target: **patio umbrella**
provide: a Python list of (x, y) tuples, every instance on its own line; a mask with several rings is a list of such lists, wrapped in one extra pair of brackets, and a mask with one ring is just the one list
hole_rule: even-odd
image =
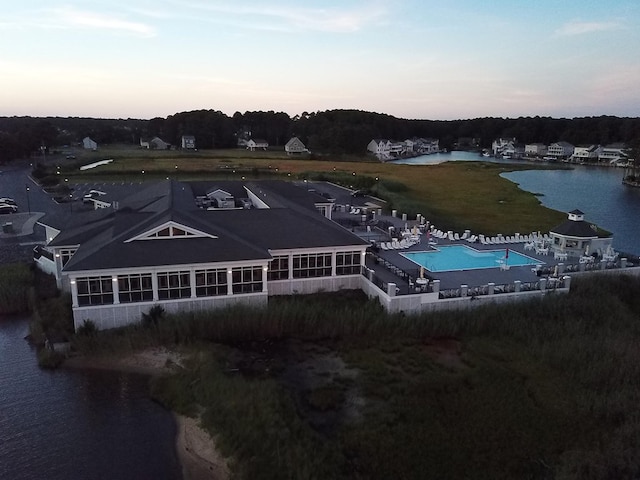
[(424, 278), (424, 268), (422, 265), (420, 268), (420, 278)]
[(558, 276), (558, 266), (557, 264), (554, 268), (554, 272), (553, 276), (556, 277)]
[(586, 244), (588, 245), (586, 246), (584, 255), (587, 256), (589, 255), (589, 252), (590, 244)]

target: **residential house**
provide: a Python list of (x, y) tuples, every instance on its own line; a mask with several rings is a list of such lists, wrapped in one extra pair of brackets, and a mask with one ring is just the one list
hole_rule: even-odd
[(439, 143), (439, 139), (427, 138), (418, 138), (414, 140), (414, 152), (422, 154), (429, 154), (438, 153), (440, 150)]
[(195, 137), (191, 135), (182, 135), (181, 140), (181, 148), (184, 149), (190, 150), (191, 149), (196, 149)]
[(156, 136), (150, 140), (146, 138), (140, 137), (140, 145), (142, 148), (160, 150), (166, 150), (170, 149), (171, 145), (160, 138)]
[[(38, 222), (45, 227), (48, 242), (41, 260), (48, 262), (60, 288), (71, 293), (74, 324), (76, 329), (90, 319), (100, 330), (139, 322), (142, 315), (158, 304), (169, 312), (198, 312), (237, 304), (265, 306), (269, 296), (360, 288), (366, 249), (369, 243), (319, 213), (330, 200), (313, 192), (283, 181), (239, 182), (181, 182), (168, 180), (149, 185), (121, 199), (112, 207), (67, 216), (47, 215)], [(203, 208), (196, 200), (208, 197), (216, 201), (212, 208)], [(217, 199), (223, 199), (222, 207), (218, 207)]]
[(97, 143), (89, 137), (85, 137), (82, 141), (84, 150), (85, 149), (93, 150), (93, 151), (97, 150)]
[(515, 152), (516, 137), (510, 138), (498, 138), (492, 142), (492, 152), (494, 156), (499, 157), (509, 156)]
[(599, 153), (598, 157), (598, 161), (608, 164), (626, 164), (628, 161), (628, 155), (626, 152), (626, 148), (625, 144), (621, 143), (614, 143), (602, 147)]
[(547, 155), (556, 159), (567, 159), (573, 154), (575, 146), (565, 141), (560, 141), (550, 144), (547, 150)]
[(542, 157), (547, 155), (547, 145), (540, 143), (533, 143), (529, 144), (526, 144), (524, 154), (529, 157)]
[(568, 158), (572, 162), (582, 163), (591, 162), (596, 162), (599, 154), (602, 148), (600, 146), (592, 145), (586, 146), (575, 146), (573, 154)]
[(391, 141), (387, 139), (372, 139), (367, 146), (367, 151), (375, 155), (382, 160), (390, 158)]
[(171, 148), (171, 144), (166, 142), (160, 138), (156, 136), (149, 143), (149, 147), (150, 149), (161, 150), (167, 150)]
[(266, 140), (260, 139), (249, 139), (246, 144), (246, 149), (251, 150), (249, 151), (254, 151), (257, 149), (267, 150), (268, 146), (269, 148), (269, 144)]
[(297, 137), (292, 137), (285, 145), (284, 149), (288, 155), (295, 154), (299, 154), (308, 152), (308, 151), (303, 142)]

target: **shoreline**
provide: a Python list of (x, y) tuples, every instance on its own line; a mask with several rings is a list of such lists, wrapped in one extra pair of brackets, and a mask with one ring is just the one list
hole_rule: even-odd
[[(230, 476), (228, 462), (218, 451), (214, 440), (209, 433), (200, 427), (199, 420), (170, 411), (176, 423), (175, 449), (182, 471), (183, 480), (227, 480)], [(62, 368), (111, 370), (146, 375), (151, 377), (166, 373), (177, 366), (181, 366), (181, 357), (178, 353), (162, 348), (152, 348), (133, 353), (117, 358), (106, 356), (95, 357), (79, 356), (66, 359), (63, 364)]]

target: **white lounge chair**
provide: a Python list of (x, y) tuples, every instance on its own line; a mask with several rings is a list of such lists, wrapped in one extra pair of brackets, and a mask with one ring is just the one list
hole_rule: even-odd
[(459, 241), (460, 239), (460, 237), (458, 233), (456, 233), (458, 232), (454, 233), (454, 240)]

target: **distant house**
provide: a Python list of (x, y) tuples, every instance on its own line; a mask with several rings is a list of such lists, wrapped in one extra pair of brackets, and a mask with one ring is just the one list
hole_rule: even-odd
[(89, 137), (85, 137), (82, 141), (84, 149), (97, 150), (97, 143)]
[(564, 141), (561, 141), (550, 144), (547, 150), (548, 156), (566, 159), (570, 157), (573, 153), (575, 148), (574, 145)]
[(492, 142), (492, 151), (493, 155), (497, 157), (502, 156), (510, 156), (515, 152), (516, 138), (515, 137), (511, 138), (498, 138)]
[(526, 156), (532, 156), (541, 157), (547, 155), (547, 145), (540, 143), (533, 143), (531, 144), (526, 144), (524, 152)]
[(269, 145), (267, 141), (266, 140), (258, 139), (251, 139), (249, 140), (248, 140), (246, 145), (246, 149), (253, 151), (257, 149), (260, 149), (267, 150), (267, 149)]
[(149, 147), (150, 149), (161, 150), (167, 150), (171, 148), (171, 144), (166, 142), (160, 138), (158, 137), (154, 137), (149, 143)]
[(285, 145), (284, 149), (287, 154), (296, 154), (308, 152), (308, 151), (303, 142), (297, 137), (292, 137)]
[(609, 164), (622, 163), (628, 163), (628, 156), (625, 150), (625, 145), (622, 143), (614, 143), (602, 147), (598, 157), (598, 162), (604, 162)]
[(367, 146), (367, 151), (375, 155), (382, 160), (390, 158), (391, 146), (392, 141), (385, 139), (372, 139)]
[(168, 150), (172, 145), (164, 141), (158, 137), (154, 137), (154, 138), (150, 140), (148, 138), (144, 138), (140, 137), (140, 145), (142, 148), (160, 150)]
[(419, 153), (423, 154), (427, 154), (438, 153), (440, 150), (439, 143), (439, 139), (427, 138), (418, 138), (413, 140), (413, 151)]
[(181, 148), (184, 149), (195, 149), (196, 147), (195, 141), (195, 137), (191, 135), (183, 135), (181, 138)]
[(573, 162), (593, 162), (597, 161), (599, 152), (600, 152), (602, 147), (594, 145), (590, 145), (588, 146), (576, 146), (573, 153), (569, 159)]

